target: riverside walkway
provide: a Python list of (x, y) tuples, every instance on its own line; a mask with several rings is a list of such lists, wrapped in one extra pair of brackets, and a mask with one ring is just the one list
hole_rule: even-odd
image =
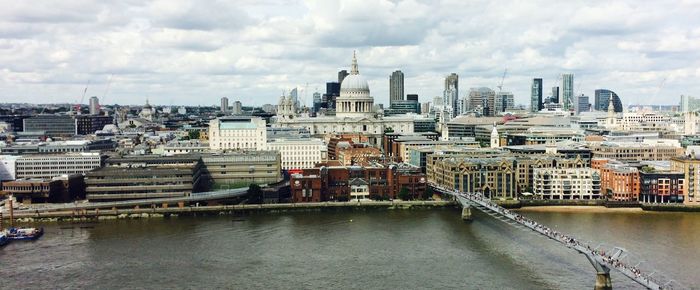
[(681, 289), (686, 288), (675, 284), (675, 280), (662, 281), (657, 277), (653, 277), (656, 272), (648, 273), (638, 268), (639, 264), (632, 265), (623, 261), (627, 253), (625, 249), (617, 247), (607, 252), (577, 239), (570, 235), (559, 232), (545, 226), (502, 207), (498, 205), (480, 193), (470, 193), (458, 192), (437, 186), (430, 185), (437, 191), (454, 197), (463, 206), (463, 218), (471, 218), (471, 206), (495, 218), (511, 225), (528, 229), (557, 242), (586, 256), (596, 271), (596, 280), (595, 289), (612, 289), (612, 283), (610, 277), (610, 269), (615, 270), (647, 289)]

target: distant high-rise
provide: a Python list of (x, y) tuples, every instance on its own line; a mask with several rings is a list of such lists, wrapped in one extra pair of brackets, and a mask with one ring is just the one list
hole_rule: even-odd
[(495, 96), (493, 107), (493, 111), (490, 113), (494, 116), (506, 111), (514, 109), (515, 105), (514, 104), (514, 97), (513, 93), (509, 92), (498, 92)]
[(221, 113), (227, 114), (228, 113), (229, 105), (229, 99), (226, 97), (222, 97), (221, 100), (221, 106), (220, 104), (221, 109)]
[(574, 107), (574, 74), (562, 74), (562, 100), (561, 100), (564, 111), (568, 111)]
[(390, 103), (399, 100), (404, 100), (404, 73), (399, 70), (392, 72), (390, 79)]
[(559, 88), (558, 86), (554, 86), (553, 88), (552, 86), (552, 92), (550, 100), (551, 103), (560, 103), (560, 99), (559, 96), (560, 96), (559, 92)]
[(295, 86), (295, 88), (291, 90), (289, 95), (295, 107), (300, 108), (300, 102), (298, 98), (298, 90)]
[(239, 101), (235, 101), (233, 104), (232, 110), (232, 114), (237, 115), (243, 114), (242, 113), (242, 103)]
[(543, 109), (544, 107), (542, 98), (543, 96), (542, 78), (534, 78), (533, 81), (531, 88), (531, 112), (537, 112)]
[(330, 109), (335, 109), (336, 107), (336, 100), (337, 98), (340, 94), (340, 83), (336, 82), (327, 82), (326, 85), (326, 94), (324, 94), (324, 100), (326, 104), (325, 108)]
[(598, 111), (607, 111), (610, 100), (611, 97), (613, 102), (614, 108), (614, 112), (618, 113), (623, 111), (621, 100), (618, 95), (614, 92), (610, 90), (606, 89), (596, 89), (595, 92), (594, 109)]
[(89, 101), (89, 114), (92, 115), (98, 115), (100, 111), (99, 99), (95, 96), (92, 96)]
[(443, 99), (444, 105), (446, 109), (450, 109), (452, 116), (456, 116), (458, 109), (458, 95), (459, 97), (458, 81), (459, 77), (456, 73), (452, 73), (445, 78), (445, 87), (443, 95)]
[(341, 84), (345, 77), (349, 75), (350, 74), (346, 71), (348, 70), (340, 70), (338, 73), (338, 83)]
[(471, 88), (469, 92), (469, 98), (468, 109), (472, 111), (477, 111), (486, 116), (493, 116), (495, 111), (496, 97), (495, 91), (489, 88), (485, 87), (478, 88)]
[(575, 109), (578, 115), (582, 112), (586, 112), (590, 111), (590, 108), (589, 97), (584, 95), (580, 95), (576, 97), (576, 105)]

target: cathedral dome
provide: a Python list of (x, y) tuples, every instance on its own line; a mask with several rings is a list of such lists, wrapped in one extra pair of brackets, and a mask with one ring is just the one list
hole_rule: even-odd
[(359, 74), (355, 75), (352, 74), (345, 77), (341, 85), (341, 92), (365, 92), (369, 93), (369, 88), (367, 80)]

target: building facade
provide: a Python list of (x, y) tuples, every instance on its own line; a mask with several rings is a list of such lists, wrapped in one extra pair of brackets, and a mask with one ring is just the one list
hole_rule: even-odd
[(71, 116), (65, 115), (37, 115), (23, 120), (24, 124), (23, 126), (24, 132), (44, 132), (47, 136), (56, 137), (69, 137), (76, 134), (76, 126), (75, 121)]
[(568, 110), (574, 109), (574, 74), (562, 74), (562, 106), (565, 111), (570, 111)]
[(542, 100), (543, 94), (543, 86), (541, 78), (534, 78), (531, 87), (531, 97), (530, 112), (538, 112), (544, 108), (543, 99)]
[(281, 167), (286, 170), (295, 169), (315, 168), (316, 164), (326, 161), (328, 157), (328, 148), (326, 144), (323, 140), (315, 138), (301, 139), (286, 139), (278, 138), (267, 143), (267, 150), (276, 151), (280, 153), (281, 157)]
[(533, 193), (535, 198), (553, 200), (573, 200), (578, 199), (585, 200), (600, 199), (601, 179), (598, 171), (590, 168), (570, 168), (566, 169), (558, 168), (537, 168), (533, 170)]
[(267, 139), (266, 124), (265, 120), (259, 117), (226, 117), (214, 119), (209, 122), (209, 146), (211, 150), (221, 151), (246, 149), (247, 150), (264, 150), (266, 147)]
[(390, 79), (390, 105), (393, 105), (394, 102), (404, 100), (404, 73), (399, 70), (392, 72)]
[(30, 155), (22, 156), (15, 160), (15, 168), (16, 179), (51, 179), (63, 175), (84, 174), (102, 166), (102, 156), (98, 153), (68, 153), (66, 154), (36, 155)]

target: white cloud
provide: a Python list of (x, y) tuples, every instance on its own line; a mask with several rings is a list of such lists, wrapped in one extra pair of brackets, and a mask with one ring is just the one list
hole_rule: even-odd
[[(699, 95), (700, 55), (700, 4), (695, 1), (670, 2), (606, 1), (443, 1), (412, 0), (404, 1), (319, 0), (217, 1), (196, 2), (192, 0), (93, 2), (69, 0), (37, 3), (0, 0), (0, 59), (0, 98), (4, 101), (74, 101), (90, 79), (92, 88), (88, 93), (101, 94), (109, 76), (114, 74), (108, 102), (141, 103), (148, 97), (155, 104), (216, 104), (221, 96), (229, 96), (251, 104), (274, 103), (283, 90), (309, 83), (309, 90), (325, 88), (325, 82), (335, 80), (338, 69), (348, 68), (353, 50), (358, 50), (361, 73), (370, 79), (372, 93), (379, 102), (388, 102), (388, 74), (399, 68), (406, 74), (406, 93), (419, 93), (422, 101), (431, 101), (433, 96), (442, 94), (444, 76), (453, 72), (460, 74), (460, 95), (465, 95), (469, 87), (496, 86), (505, 68), (509, 71), (503, 88), (515, 92), (517, 102), (527, 104), (531, 78), (542, 77), (546, 86), (556, 85), (558, 75), (564, 72), (575, 72), (578, 91), (588, 94), (601, 87), (613, 89), (628, 103), (642, 102), (675, 103), (680, 94)], [(657, 89), (663, 79), (667, 80), (660, 94)]]

